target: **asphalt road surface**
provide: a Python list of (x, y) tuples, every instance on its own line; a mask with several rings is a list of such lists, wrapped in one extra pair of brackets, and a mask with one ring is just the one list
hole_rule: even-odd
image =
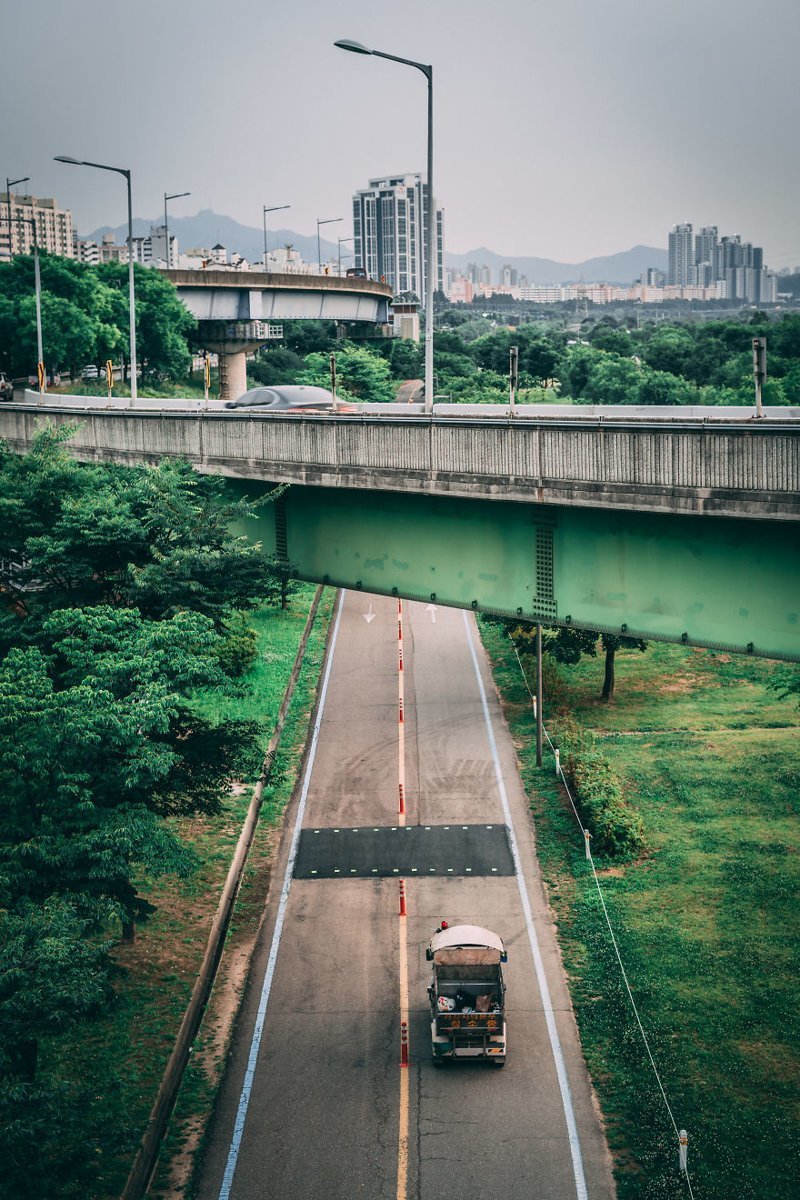
[[(347, 592), (334, 625), (308, 770), (289, 813), (257, 953), (206, 1153), (199, 1192), (203, 1200), (436, 1200), (503, 1196), (503, 1200), (612, 1200), (614, 1193), (607, 1150), (597, 1117), (535, 858), (533, 834), (511, 744), (471, 614)], [(502, 1071), (476, 1060), (432, 1066), (425, 948), (441, 919), (491, 928), (507, 943), (508, 1063)], [(408, 1066), (401, 1065), (401, 1023), (408, 1026)], [(400, 878), (406, 886), (406, 915), (400, 915)]]

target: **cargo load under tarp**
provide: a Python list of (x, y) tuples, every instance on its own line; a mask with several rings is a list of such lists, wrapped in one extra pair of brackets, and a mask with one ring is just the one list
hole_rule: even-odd
[(480, 927), (463, 925), (438, 931), (431, 940), (427, 953), (428, 960), (432, 962), (432, 980), (428, 990), (430, 1000), (433, 1061), (438, 1067), (448, 1058), (483, 1057), (499, 1066), (504, 1065), (506, 1056), (505, 989), (501, 965), (507, 958), (504, 944), (497, 935)]

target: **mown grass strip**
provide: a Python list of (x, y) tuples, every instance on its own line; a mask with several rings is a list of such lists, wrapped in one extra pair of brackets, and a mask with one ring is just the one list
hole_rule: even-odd
[[(707, 1200), (795, 1200), (800, 1172), (800, 1043), (796, 983), (800, 960), (800, 922), (797, 903), (800, 876), (800, 713), (767, 687), (774, 663), (670, 646), (653, 646), (646, 654), (620, 653), (616, 704), (599, 704), (599, 666), (589, 660), (569, 671), (546, 671), (545, 721), (560, 709), (591, 730), (642, 818), (650, 855), (628, 864), (597, 861), (600, 880), (626, 969), (677, 1123), (689, 1131), (689, 1167), (695, 1194)], [(586, 1058), (605, 1116), (620, 1200), (678, 1200), (689, 1195), (678, 1166), (676, 1139), (633, 1018), (574, 817), (556, 783), (549, 754), (542, 769), (535, 766), (533, 717), (512, 648), (500, 629), (482, 628), (515, 741), (536, 827), (537, 847), (558, 930)]]

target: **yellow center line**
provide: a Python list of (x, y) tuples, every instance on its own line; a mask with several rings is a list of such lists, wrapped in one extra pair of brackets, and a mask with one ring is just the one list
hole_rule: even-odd
[[(409, 1067), (404, 1065), (400, 1067), (399, 1121), (398, 1142), (397, 1187), (396, 1194), (397, 1200), (407, 1200), (408, 1178), (409, 1130)], [(402, 914), (399, 918), (399, 963), (400, 1019), (408, 1029), (409, 1011), (408, 963), (407, 946), (407, 918)]]

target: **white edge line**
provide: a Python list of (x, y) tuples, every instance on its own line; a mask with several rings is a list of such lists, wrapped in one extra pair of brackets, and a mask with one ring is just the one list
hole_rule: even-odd
[(469, 613), (462, 611), (470, 652), (478, 686), (502, 806), (509, 834), (510, 846), (541, 998), (558, 1080), (567, 1128), (577, 1200), (589, 1200), (576, 1121), (563, 1053), (555, 1021), (553, 1009), (523, 873), (507, 795), (486, 696), (474, 644)]
[(305, 809), (335, 649), (346, 592), (342, 591), (333, 630), (306, 767), (280, 898), (271, 947), (252, 1036), (251, 1044), (224, 1174), (218, 1200), (228, 1200), (231, 1190), (249, 1105), (252, 1087), (263, 1031), (266, 1011), (273, 980)]

